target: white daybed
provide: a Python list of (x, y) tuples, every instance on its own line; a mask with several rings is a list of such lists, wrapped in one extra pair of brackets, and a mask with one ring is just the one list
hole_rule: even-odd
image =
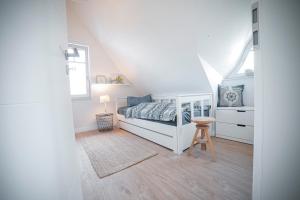
[[(201, 116), (204, 116), (204, 106), (210, 106), (209, 114), (207, 115), (211, 116), (213, 112), (213, 95), (210, 93), (203, 93), (199, 94), (182, 95), (170, 96), (152, 96), (153, 101), (176, 101), (177, 122), (177, 126), (168, 125), (157, 122), (139, 119), (133, 118), (126, 118), (122, 115), (117, 112), (117, 116), (119, 123), (120, 128), (130, 132), (154, 142), (172, 150), (177, 154), (180, 154), (191, 145), (192, 140), (194, 133), (196, 129), (194, 123), (182, 124), (182, 105), (189, 105), (191, 109), (191, 117), (192, 119), (199, 116), (194, 116), (194, 105), (201, 105)], [(127, 98), (118, 98), (116, 108), (122, 107), (127, 105)]]

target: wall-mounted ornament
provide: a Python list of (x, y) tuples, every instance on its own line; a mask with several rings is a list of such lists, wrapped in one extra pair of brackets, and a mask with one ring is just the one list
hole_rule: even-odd
[(71, 57), (79, 57), (78, 49), (76, 48), (67, 48), (69, 49), (65, 50), (64, 55), (65, 55), (65, 59), (67, 60)]
[(251, 7), (252, 13), (252, 30), (253, 44), (254, 50), (258, 49), (259, 47), (259, 42), (260, 44), (259, 37), (259, 6), (258, 2), (256, 2), (252, 4), (252, 9)]
[(96, 78), (96, 83), (99, 84), (107, 84), (107, 77), (104, 75), (97, 75)]
[[(65, 49), (61, 46), (59, 46), (59, 47), (63, 54), (67, 62), (70, 59), (68, 58), (75, 57), (79, 57), (79, 53), (77, 48), (71, 48)], [(68, 65), (64, 66), (66, 67), (66, 74), (68, 77), (69, 73), (69, 67)]]
[(116, 75), (116, 76), (112, 78), (112, 83), (117, 84), (124, 84), (124, 77), (121, 75), (120, 74)]
[(101, 84), (116, 85), (128, 85), (130, 84), (126, 77), (124, 75), (117, 73), (113, 73), (115, 74), (105, 75), (98, 75), (97, 74), (95, 83), (97, 84)]

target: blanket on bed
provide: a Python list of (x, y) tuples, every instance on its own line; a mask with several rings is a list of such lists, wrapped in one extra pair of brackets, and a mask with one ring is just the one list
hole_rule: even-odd
[(175, 103), (164, 103), (152, 102), (150, 103), (141, 103), (135, 106), (127, 108), (125, 114), (126, 119), (127, 118), (136, 118), (152, 120), (169, 121), (175, 121), (176, 115), (176, 107)]

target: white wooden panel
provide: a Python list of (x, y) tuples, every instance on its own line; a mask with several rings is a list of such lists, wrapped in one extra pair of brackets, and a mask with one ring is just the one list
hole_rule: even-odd
[(238, 110), (236, 109), (240, 110), (253, 111), (255, 110), (254, 107), (248, 106), (244, 106), (240, 107), (217, 107), (217, 110)]
[(177, 143), (175, 139), (172, 137), (168, 136), (149, 130), (124, 122), (120, 121), (120, 128), (130, 132), (147, 139), (161, 145), (170, 149), (175, 150), (177, 145), (176, 143)]
[(216, 118), (218, 122), (223, 122), (237, 124), (241, 124), (245, 125), (254, 126), (254, 111), (241, 109), (225, 110), (218, 109), (216, 112)]
[(255, 127), (249, 126), (242, 127), (234, 124), (230, 124), (218, 122), (216, 124), (216, 136), (219, 137), (234, 140), (251, 144), (253, 144), (254, 128)]
[(180, 141), (178, 145), (179, 149), (183, 151), (189, 147), (190, 147), (194, 134), (196, 130), (196, 128), (194, 124), (192, 122), (191, 124), (185, 125), (181, 127), (181, 133), (179, 135), (179, 139), (180, 137), (179, 141)]
[(140, 119), (132, 118), (126, 118), (122, 115), (118, 115), (118, 119), (126, 123), (132, 124), (136, 126), (143, 127), (141, 128), (147, 129), (164, 134), (172, 137), (176, 135), (176, 126), (173, 126), (160, 123), (156, 122), (149, 121)]

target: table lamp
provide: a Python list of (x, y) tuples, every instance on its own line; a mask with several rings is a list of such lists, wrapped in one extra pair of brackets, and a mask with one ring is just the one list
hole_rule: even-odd
[(107, 113), (107, 108), (106, 103), (110, 102), (110, 96), (108, 95), (102, 95), (104, 96), (100, 96), (100, 103), (104, 103), (105, 105), (105, 113)]

